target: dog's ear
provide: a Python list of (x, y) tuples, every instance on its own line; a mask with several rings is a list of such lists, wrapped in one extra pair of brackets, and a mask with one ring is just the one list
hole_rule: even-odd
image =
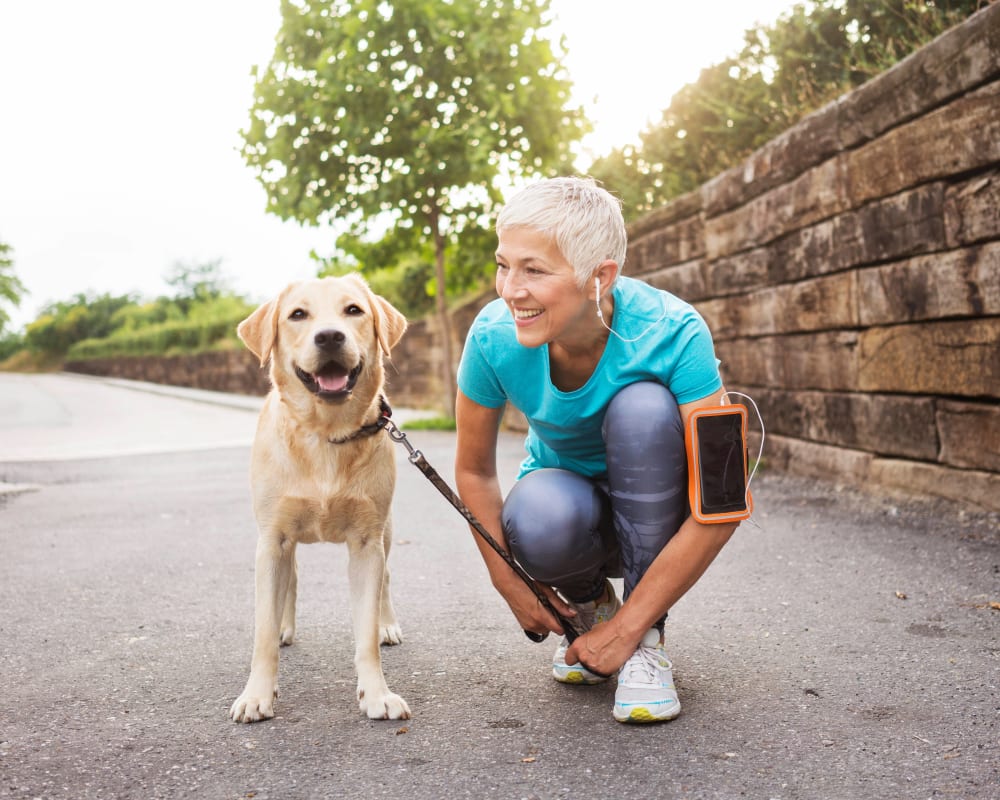
[(381, 296), (371, 293), (375, 332), (377, 339), (382, 350), (387, 357), (390, 355), (391, 350), (401, 339), (408, 325), (405, 316)]
[(276, 299), (263, 304), (237, 326), (238, 336), (252, 353), (259, 358), (261, 367), (265, 365), (270, 357), (277, 334), (279, 300)]

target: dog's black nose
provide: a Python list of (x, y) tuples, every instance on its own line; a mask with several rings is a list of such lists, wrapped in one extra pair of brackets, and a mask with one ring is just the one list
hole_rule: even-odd
[(321, 349), (330, 349), (339, 347), (345, 341), (345, 334), (337, 330), (328, 329), (317, 332), (314, 337), (314, 341), (317, 347)]

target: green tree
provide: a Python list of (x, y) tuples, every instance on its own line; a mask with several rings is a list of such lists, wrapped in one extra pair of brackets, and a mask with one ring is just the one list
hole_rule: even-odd
[(771, 25), (760, 25), (747, 31), (742, 52), (702, 71), (697, 81), (682, 88), (672, 99), (659, 122), (640, 134), (641, 145), (619, 148), (592, 164), (590, 172), (622, 196), (626, 211), (633, 218), (693, 189), (733, 165), (808, 114), (847, 91), (862, 84), (982, 7), (986, 0), (838, 0), (815, 0), (807, 5), (798, 4)]
[(448, 323), (446, 250), (450, 237), (482, 222), (498, 199), (498, 178), (508, 184), (525, 175), (556, 170), (570, 161), (569, 145), (587, 131), (581, 109), (568, 108), (570, 84), (554, 44), (543, 35), (550, 0), (454, 0), (434, 3), (423, 0), (282, 0), (282, 22), (271, 63), (256, 73), (256, 93), (242, 153), (267, 191), (269, 211), (304, 222), (339, 221), (351, 224), (357, 234), (383, 225), (411, 227), (433, 246), (437, 310), (441, 322), (447, 408), (453, 411), (454, 393), (450, 327)]
[(221, 266), (221, 258), (216, 260), (198, 263), (178, 261), (173, 264), (165, 275), (165, 282), (175, 290), (174, 300), (186, 315), (194, 305), (217, 299), (224, 294), (230, 293), (229, 280), (224, 276)]
[(17, 353), (23, 350), (25, 345), (23, 336), (12, 332), (2, 332), (0, 335), (0, 362), (4, 362)]
[(126, 305), (117, 310), (111, 318), (111, 324), (113, 332), (121, 332), (134, 331), (156, 325), (161, 325), (167, 322), (177, 322), (185, 320), (185, 313), (172, 297), (161, 296), (151, 301)]
[(116, 315), (122, 308), (135, 304), (135, 297), (131, 295), (114, 296), (109, 294), (96, 295), (79, 293), (68, 301), (58, 301), (44, 308), (36, 319), (26, 326), (25, 341), (28, 347), (54, 357), (61, 357), (79, 340), (106, 337), (114, 331), (117, 324)]
[(773, 122), (774, 113), (764, 81), (759, 74), (736, 80), (734, 76), (739, 67), (734, 58), (703, 69), (697, 82), (684, 86), (674, 97), (658, 123), (640, 135), (641, 146), (625, 146), (596, 161), (589, 171), (621, 197), (626, 215), (633, 218), (660, 205), (667, 200), (693, 190), (767, 141), (783, 124)]
[(11, 318), (9, 312), (3, 307), (8, 303), (16, 307), (27, 292), (26, 288), (14, 272), (13, 250), (10, 245), (0, 241), (0, 335), (2, 335)]

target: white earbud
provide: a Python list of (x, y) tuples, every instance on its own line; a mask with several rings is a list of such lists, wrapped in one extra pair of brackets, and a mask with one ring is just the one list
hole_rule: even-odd
[(599, 276), (595, 276), (595, 301), (597, 309), (597, 315), (603, 322), (603, 313), (601, 309), (600, 302), (600, 293), (601, 285)]

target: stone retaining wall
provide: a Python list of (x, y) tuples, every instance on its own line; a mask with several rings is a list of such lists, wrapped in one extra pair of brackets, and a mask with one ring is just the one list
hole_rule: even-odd
[[(258, 396), (266, 394), (270, 387), (267, 368), (260, 368), (257, 358), (247, 350), (204, 352), (196, 355), (120, 357), (111, 359), (74, 360), (63, 364), (65, 370), (79, 373)], [(392, 406), (441, 410), (443, 406), (443, 391), (440, 365), (441, 349), (436, 318), (413, 320), (402, 340), (398, 343), (386, 368), (387, 385)], [(479, 309), (495, 295), (491, 291), (488, 296), (481, 296), (465, 304), (452, 314), (455, 341), (453, 352), (460, 353), (465, 334)]]
[(236, 350), (163, 357), (141, 356), (71, 361), (64, 364), (64, 370), (91, 375), (110, 377), (239, 394), (264, 396), (270, 388), (267, 372), (259, 367), (259, 362), (248, 350)]
[(695, 303), (713, 330), (727, 386), (753, 395), (767, 420), (767, 466), (851, 484), (873, 483), (962, 500), (1000, 510), (1000, 4), (985, 9), (878, 78), (821, 109), (753, 154), (747, 161), (633, 225), (627, 271)]

